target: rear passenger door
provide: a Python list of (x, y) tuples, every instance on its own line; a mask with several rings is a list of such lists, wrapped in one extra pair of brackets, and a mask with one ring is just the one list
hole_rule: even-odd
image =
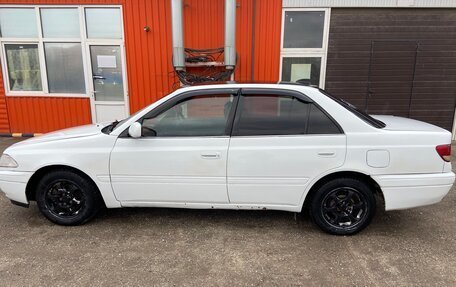
[(303, 94), (291, 90), (251, 89), (243, 89), (239, 101), (233, 126), (228, 155), (227, 180), (230, 203), (241, 204), (279, 205), (295, 206), (299, 204), (305, 190), (311, 180), (325, 171), (341, 166), (345, 160), (346, 143), (345, 136), (339, 125), (319, 107)]

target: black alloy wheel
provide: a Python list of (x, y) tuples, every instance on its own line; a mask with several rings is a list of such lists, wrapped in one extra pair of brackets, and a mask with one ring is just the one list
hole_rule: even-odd
[(57, 216), (68, 218), (74, 217), (78, 215), (80, 211), (84, 208), (85, 202), (85, 198), (84, 194), (78, 186), (74, 182), (63, 179), (56, 181), (50, 185), (49, 189), (45, 192), (45, 203), (50, 212)]
[(64, 225), (79, 225), (85, 223), (94, 217), (97, 213), (102, 205), (102, 199), (98, 190), (94, 183), (86, 176), (68, 169), (62, 169), (53, 171), (43, 176), (37, 187), (35, 196), (39, 209), (44, 216), (51, 221), (57, 224)]
[(321, 203), (321, 208), (322, 216), (328, 224), (336, 228), (346, 226), (353, 227), (360, 223), (367, 214), (367, 207), (366, 200), (362, 193), (355, 189), (350, 187), (340, 187), (334, 189), (327, 194)]
[(310, 206), (310, 210), (311, 216), (314, 221), (322, 230), (331, 234), (340, 235), (349, 235), (354, 234), (364, 229), (371, 221), (375, 213), (376, 203), (374, 192), (370, 186), (362, 180), (354, 178), (338, 178), (327, 182), (320, 187), (313, 195)]

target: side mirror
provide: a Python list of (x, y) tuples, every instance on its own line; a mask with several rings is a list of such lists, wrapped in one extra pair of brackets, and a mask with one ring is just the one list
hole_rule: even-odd
[(140, 138), (142, 135), (142, 127), (141, 123), (137, 122), (133, 122), (135, 123), (131, 124), (128, 130), (128, 134), (133, 138)]

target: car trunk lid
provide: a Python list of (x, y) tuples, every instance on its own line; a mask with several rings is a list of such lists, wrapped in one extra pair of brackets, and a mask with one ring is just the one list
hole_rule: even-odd
[(381, 121), (387, 125), (383, 129), (387, 130), (400, 131), (415, 131), (436, 132), (449, 132), (444, 129), (434, 125), (424, 122), (408, 118), (394, 116), (388, 115), (372, 115), (372, 117)]

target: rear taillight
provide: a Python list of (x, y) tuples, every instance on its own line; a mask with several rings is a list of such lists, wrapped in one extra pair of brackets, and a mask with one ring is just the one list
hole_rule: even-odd
[(450, 162), (451, 158), (451, 144), (448, 144), (444, 145), (440, 145), (436, 146), (436, 150), (437, 152), (444, 161), (449, 162)]

